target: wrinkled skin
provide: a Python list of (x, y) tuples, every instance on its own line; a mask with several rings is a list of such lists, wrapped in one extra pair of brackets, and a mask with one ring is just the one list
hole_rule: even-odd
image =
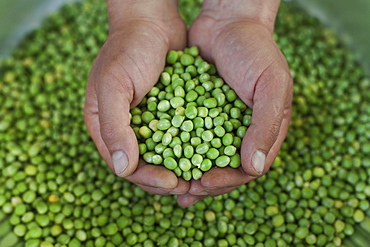
[[(253, 110), (252, 123), (243, 140), (241, 153), (242, 165), (239, 169), (225, 168), (215, 168), (205, 173), (201, 179), (187, 182), (162, 166), (149, 165), (139, 158), (137, 140), (130, 126), (129, 109), (136, 106), (155, 84), (165, 65), (165, 56), (170, 49), (180, 50), (186, 46), (187, 30), (179, 15), (167, 22), (156, 18), (135, 18), (113, 29), (93, 64), (87, 86), (84, 114), (87, 127), (101, 155), (113, 172), (136, 184), (143, 189), (151, 193), (160, 195), (177, 194), (178, 203), (183, 206), (189, 206), (208, 196), (214, 196), (223, 194), (266, 173), (274, 160), (287, 133), (291, 112), (292, 82), (287, 64), (272, 37), (272, 30), (260, 23), (248, 19), (216, 20), (205, 13), (201, 13), (190, 29), (188, 44), (199, 46), (202, 57), (215, 64), (221, 77), (235, 90), (240, 98)], [(121, 172), (115, 171), (111, 156), (117, 150), (123, 150), (127, 157), (128, 167)], [(263, 172), (257, 172), (251, 164), (252, 155), (257, 149), (266, 155)]]

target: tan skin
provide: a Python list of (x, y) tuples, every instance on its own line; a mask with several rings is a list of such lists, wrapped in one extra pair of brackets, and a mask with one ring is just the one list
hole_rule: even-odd
[[(269, 169), (276, 156), (287, 133), (291, 115), (292, 81), (286, 61), (272, 38), (274, 20), (279, 2), (268, 1), (264, 4), (259, 4), (264, 1), (242, 0), (224, 1), (204, 0), (202, 12), (189, 30), (187, 43), (187, 29), (177, 13), (177, 2), (172, 0), (142, 1), (118, 1), (112, 0), (107, 2), (110, 16), (110, 30), (109, 37), (99, 53), (92, 68), (86, 92), (85, 121), (89, 131), (102, 157), (116, 174), (129, 180), (150, 193), (163, 195), (170, 194), (177, 194), (178, 203), (183, 206), (189, 206), (206, 197), (219, 195), (229, 192), (238, 186), (265, 174)], [(192, 180), (188, 182), (176, 177), (172, 172), (160, 166), (149, 165), (139, 159), (136, 137), (129, 125), (129, 110), (138, 104), (156, 82), (163, 68), (166, 54), (171, 49), (183, 49), (187, 44), (198, 46), (203, 57), (217, 66), (218, 72), (248, 106), (253, 108), (252, 122), (243, 141), (241, 152), (243, 165), (238, 169), (226, 168), (215, 168), (205, 173), (200, 180)], [(127, 157), (127, 168), (120, 172), (116, 171), (111, 156), (118, 150), (124, 151)], [(253, 154), (256, 150), (265, 155), (262, 172), (258, 172), (253, 165)], [(127, 5), (120, 9), (122, 2)]]

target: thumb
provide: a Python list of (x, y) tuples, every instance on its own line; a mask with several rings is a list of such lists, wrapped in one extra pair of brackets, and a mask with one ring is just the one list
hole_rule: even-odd
[(290, 76), (279, 78), (272, 76), (265, 75), (260, 77), (255, 89), (254, 98), (252, 121), (243, 140), (242, 147), (242, 162), (243, 170), (248, 174), (252, 176), (259, 176), (267, 172), (277, 155), (288, 131), (291, 115), (291, 107), (292, 91), (289, 86), (291, 82)]
[[(97, 95), (100, 130), (101, 137), (104, 144), (105, 150), (100, 151), (111, 169), (120, 177), (126, 177), (132, 174), (137, 169), (139, 154), (137, 140), (133, 130), (130, 125), (130, 120), (129, 113), (133, 95), (133, 88), (132, 84), (128, 83), (125, 84), (113, 76), (113, 78), (104, 78), (104, 83), (97, 84), (96, 89), (99, 93)], [(131, 80), (122, 80), (128, 82)]]

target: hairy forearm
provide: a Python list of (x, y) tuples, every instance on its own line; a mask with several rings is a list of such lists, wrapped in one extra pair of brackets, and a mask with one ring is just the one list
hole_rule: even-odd
[(248, 19), (254, 21), (259, 22), (271, 29), (273, 29), (274, 24), (277, 12), (280, 4), (280, 0), (204, 0), (202, 10), (202, 12), (208, 15), (212, 15), (213, 18), (226, 20), (229, 19)]
[(140, 20), (154, 21), (165, 22), (169, 22), (175, 18), (179, 18), (178, 9), (178, 5), (177, 0), (107, 0), (107, 5), (109, 17), (109, 23), (111, 31), (119, 28), (125, 23), (129, 21)]

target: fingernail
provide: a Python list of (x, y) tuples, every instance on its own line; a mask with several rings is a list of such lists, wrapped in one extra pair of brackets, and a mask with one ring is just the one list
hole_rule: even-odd
[(115, 151), (112, 156), (112, 160), (114, 168), (116, 175), (120, 176), (126, 169), (128, 165), (128, 161), (127, 156), (124, 151)]
[(183, 192), (182, 192), (170, 191), (169, 194), (174, 195), (180, 195), (185, 193)]
[(208, 192), (206, 191), (201, 191), (203, 192), (191, 193), (192, 195), (196, 195), (201, 196), (208, 195)]
[(266, 156), (263, 152), (256, 150), (252, 157), (252, 165), (257, 173), (258, 175), (262, 174), (262, 173), (264, 169), (265, 162)]

